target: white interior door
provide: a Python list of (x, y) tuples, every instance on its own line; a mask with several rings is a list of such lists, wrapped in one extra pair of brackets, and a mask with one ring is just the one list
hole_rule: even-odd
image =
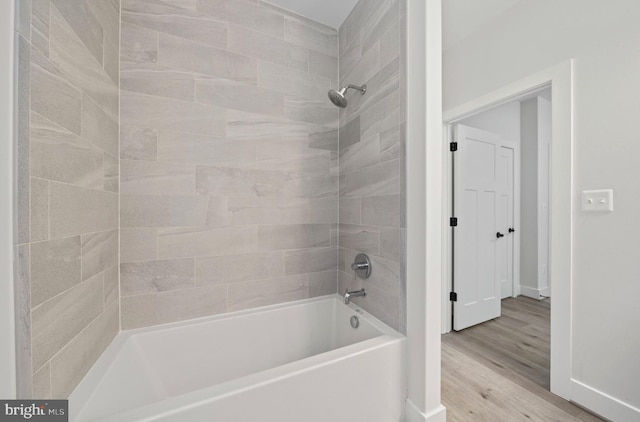
[(511, 146), (501, 145), (498, 151), (497, 178), (499, 201), (498, 207), (497, 226), (498, 231), (505, 235), (502, 241), (497, 242), (497, 273), (500, 280), (501, 299), (513, 296), (513, 279), (514, 273), (513, 269), (514, 239), (514, 156), (514, 148)]
[(501, 282), (499, 274), (501, 257), (498, 250), (506, 243), (505, 231), (508, 227), (498, 227), (504, 224), (500, 220), (500, 201), (504, 183), (499, 180), (500, 175), (505, 173), (504, 164), (506, 160), (502, 156), (502, 143), (499, 135), (462, 125), (455, 125), (455, 130), (458, 147), (454, 155), (454, 214), (458, 221), (454, 231), (454, 245), (453, 286), (457, 296), (453, 306), (454, 321), (453, 326), (454, 330), (460, 330), (500, 316), (501, 312)]

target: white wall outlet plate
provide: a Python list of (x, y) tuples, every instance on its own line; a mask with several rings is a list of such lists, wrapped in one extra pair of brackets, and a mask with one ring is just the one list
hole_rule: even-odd
[(582, 211), (587, 212), (613, 212), (613, 190), (609, 189), (610, 190), (602, 190), (582, 191)]

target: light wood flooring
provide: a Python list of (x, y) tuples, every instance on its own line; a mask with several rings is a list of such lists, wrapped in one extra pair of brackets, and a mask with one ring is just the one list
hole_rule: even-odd
[(447, 407), (447, 422), (470, 421), (505, 422), (518, 421), (563, 422), (594, 422), (603, 420), (549, 392), (550, 316), (550, 305), (548, 301), (538, 301), (523, 297), (502, 300), (502, 317), (461, 331), (447, 334), (442, 337), (442, 402)]

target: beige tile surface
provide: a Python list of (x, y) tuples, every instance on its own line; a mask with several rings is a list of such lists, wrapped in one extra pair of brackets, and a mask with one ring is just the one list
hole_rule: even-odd
[(159, 64), (166, 66), (209, 76), (225, 78), (236, 81), (255, 84), (257, 77), (257, 59), (237, 54), (221, 49), (175, 37), (161, 32), (159, 42)]
[(196, 180), (196, 173), (195, 166), (151, 161), (120, 160), (121, 182), (121, 192), (125, 194), (175, 195), (186, 194), (195, 194)]
[(34, 243), (31, 246), (31, 306), (35, 307), (64, 291), (80, 283), (81, 279), (81, 242), (80, 235), (66, 238)]
[[(17, 231), (21, 243), (17, 262), (26, 265), (22, 285), (30, 286), (29, 320), (28, 348), (20, 349), (19, 369), (24, 366), (20, 360), (28, 359), (29, 375), (20, 377), (18, 385), (21, 397), (49, 398), (66, 398), (115, 335), (119, 327), (118, 244), (119, 126), (119, 0), (80, 0), (76, 2), (52, 0), (27, 0), (19, 3), (29, 5), (31, 44), (20, 37), (19, 45), (17, 176), (20, 194), (17, 203), (21, 217)], [(103, 325), (93, 330), (97, 321), (110, 320), (110, 330)], [(105, 302), (109, 307), (109, 319), (104, 312)]]
[(80, 90), (59, 76), (55, 75), (40, 67), (32, 64), (31, 69), (31, 110), (62, 126), (75, 134), (80, 135), (81, 131), (81, 111), (82, 95)]
[(123, 1), (122, 16), (122, 21), (129, 24), (158, 31), (219, 48), (225, 48), (227, 44), (227, 24), (211, 17), (186, 8), (174, 6), (175, 2)]
[(40, 305), (33, 308), (32, 313), (33, 363), (34, 369), (38, 369), (47, 362), (103, 311), (103, 278), (100, 274), (72, 288)]
[(122, 296), (132, 296), (136, 295), (191, 288), (195, 286), (195, 264), (192, 258), (185, 259), (124, 263), (120, 265), (121, 277), (121, 292)]
[(157, 249), (157, 230), (154, 228), (121, 228), (120, 233), (120, 262), (126, 262), (145, 261), (156, 260), (158, 256)]
[(259, 250), (269, 251), (270, 250), (280, 250), (297, 249), (317, 247), (326, 247), (330, 246), (330, 224), (292, 224), (290, 225), (278, 225), (258, 226), (257, 235)]
[(37, 400), (44, 400), (52, 398), (51, 393), (51, 387), (50, 383), (51, 379), (50, 372), (50, 365), (46, 364), (34, 374), (32, 379), (33, 385), (33, 398)]
[(163, 229), (158, 229), (158, 254), (160, 259), (171, 259), (189, 257), (221, 256), (257, 252), (257, 226), (237, 226), (225, 228)]
[(116, 229), (118, 225), (118, 206), (117, 195), (113, 193), (77, 187), (65, 184), (50, 182), (50, 229), (52, 239), (76, 234)]
[(103, 162), (103, 151), (95, 146), (38, 114), (32, 112), (31, 121), (31, 128), (30, 173), (32, 177), (57, 181), (95, 189), (102, 188), (104, 175)]
[(30, 196), (30, 219), (31, 241), (35, 242), (49, 239), (49, 181), (35, 178), (31, 177)]
[(122, 194), (120, 202), (120, 215), (121, 227), (169, 227), (192, 226), (201, 226), (206, 224), (209, 198), (203, 196), (191, 195), (156, 195)]
[(213, 17), (216, 19), (251, 28), (256, 31), (277, 37), (283, 38), (284, 26), (284, 17), (282, 14), (251, 0), (219, 0), (215, 1), (203, 0), (196, 0), (196, 6), (197, 10)]
[(113, 303), (101, 314), (95, 319), (77, 336), (60, 351), (51, 361), (51, 382), (52, 397), (57, 398), (67, 397), (93, 365), (118, 332), (119, 327), (118, 310), (118, 303)]
[(112, 230), (108, 231), (86, 234), (82, 235), (82, 279), (85, 280), (100, 273), (109, 267), (116, 265), (118, 261), (118, 230)]
[(284, 254), (281, 252), (274, 252), (270, 253), (257, 253), (227, 256), (198, 258), (196, 260), (196, 281), (197, 285), (217, 284), (225, 284), (245, 281), (280, 277), (284, 276)]
[[(322, 294), (335, 290), (338, 210), (338, 110), (327, 102), (327, 90), (338, 85), (338, 32), (267, 4), (252, 0), (193, 0), (168, 3), (144, 0), (124, 0), (123, 7), (122, 47), (121, 214), (122, 289), (132, 295), (122, 299), (123, 327), (136, 327), (220, 312)], [(188, 285), (189, 274), (174, 267), (153, 272), (158, 262), (178, 262), (194, 260), (196, 289)], [(259, 281), (260, 297), (247, 296), (238, 285)], [(295, 277), (285, 277), (285, 253), (288, 257), (288, 269)], [(188, 300), (197, 301), (196, 310), (188, 309)], [(227, 289), (235, 289), (228, 300)]]
[(309, 289), (308, 282), (308, 277), (305, 275), (295, 275), (282, 278), (235, 283), (228, 285), (228, 307), (229, 311), (247, 309), (301, 299), (307, 298)]

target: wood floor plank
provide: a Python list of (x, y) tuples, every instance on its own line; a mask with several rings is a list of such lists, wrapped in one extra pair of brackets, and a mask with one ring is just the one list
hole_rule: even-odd
[(512, 421), (571, 422), (596, 422), (604, 420), (549, 392), (550, 316), (550, 301), (538, 301), (528, 298), (521, 297), (505, 299), (502, 304), (502, 317), (461, 331), (442, 336), (442, 400), (447, 409), (447, 421), (452, 422), (474, 421), (508, 422)]

